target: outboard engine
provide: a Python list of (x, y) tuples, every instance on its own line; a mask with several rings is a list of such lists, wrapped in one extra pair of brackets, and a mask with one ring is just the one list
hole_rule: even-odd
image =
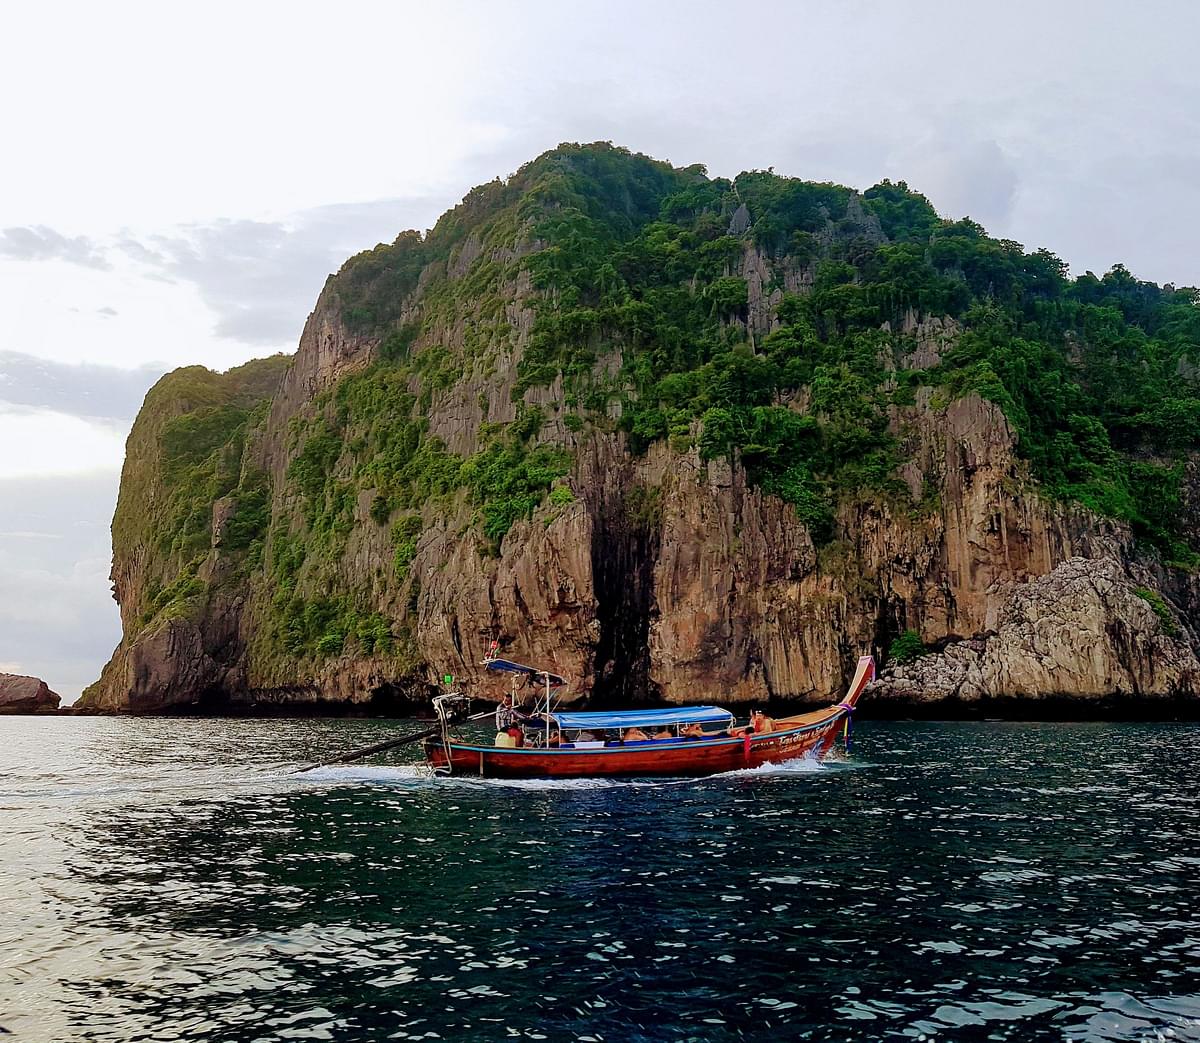
[(454, 692), (437, 696), (432, 701), (434, 709), (440, 722), (444, 725), (449, 725), (466, 721), (470, 715), (470, 696), (460, 692)]

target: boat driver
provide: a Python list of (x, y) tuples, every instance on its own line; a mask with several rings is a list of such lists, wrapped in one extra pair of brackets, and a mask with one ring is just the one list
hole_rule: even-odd
[(513, 706), (513, 697), (511, 693), (505, 693), (495, 712), (495, 723), (497, 732), (506, 732), (515, 727), (519, 727), (528, 718)]

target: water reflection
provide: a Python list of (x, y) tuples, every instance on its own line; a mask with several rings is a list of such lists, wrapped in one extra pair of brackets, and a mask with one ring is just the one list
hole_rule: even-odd
[(0, 863), (0, 1024), (21, 1039), (589, 1039), (890, 1038), (1135, 1040), (1173, 1031), (1175, 1039), (1200, 1038), (1200, 920), (1192, 900), (1200, 857), (1195, 821), (1200, 793), (1192, 768), (1200, 748), (1200, 729), (1190, 726), (864, 724), (852, 761), (673, 783), (445, 781), (432, 779), (410, 764), (330, 769), (295, 779), (285, 766), (378, 738), (381, 722), (13, 720), (0, 721), (9, 758), (0, 769), (0, 806), (6, 838)]

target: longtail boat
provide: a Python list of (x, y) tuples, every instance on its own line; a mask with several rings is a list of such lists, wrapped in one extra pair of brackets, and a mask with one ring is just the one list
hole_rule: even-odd
[(495, 657), (484, 661), (488, 669), (520, 676), (544, 691), (544, 708), (534, 715), (525, 715), (513, 730), (496, 734), (502, 745), (484, 745), (455, 735), (454, 725), (465, 718), (469, 703), (457, 692), (434, 700), (440, 723), (438, 733), (425, 739), (425, 753), (431, 767), (438, 773), (494, 778), (704, 776), (807, 757), (822, 758), (848, 726), (857, 701), (876, 674), (872, 656), (860, 657), (851, 685), (842, 701), (812, 712), (773, 720), (756, 714), (749, 725), (738, 727), (732, 712), (719, 706), (699, 706), (604, 712), (564, 712), (554, 708), (554, 698), (567, 682), (554, 673)]

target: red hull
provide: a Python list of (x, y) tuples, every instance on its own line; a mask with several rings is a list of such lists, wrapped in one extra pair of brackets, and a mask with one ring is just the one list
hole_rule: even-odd
[(738, 737), (634, 743), (596, 748), (509, 748), (427, 739), (424, 753), (435, 771), (456, 775), (497, 778), (706, 776), (809, 756), (822, 757), (828, 752), (861, 694), (874, 675), (873, 659), (861, 657), (850, 690), (842, 702), (826, 709), (776, 722), (775, 730), (767, 734)]

